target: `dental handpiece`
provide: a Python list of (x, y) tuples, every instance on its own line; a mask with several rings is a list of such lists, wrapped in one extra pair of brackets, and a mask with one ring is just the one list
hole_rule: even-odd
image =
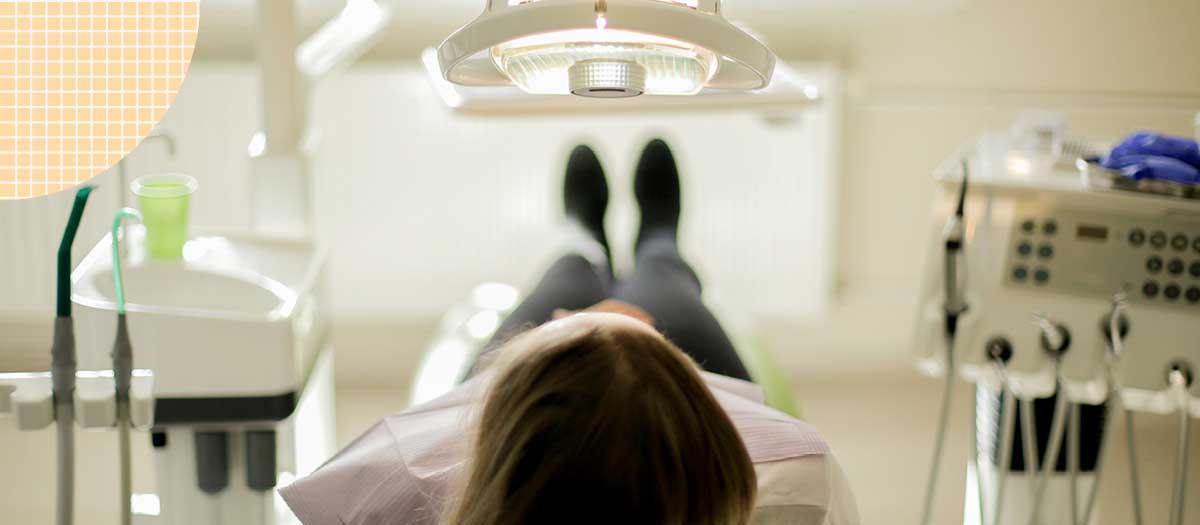
[[(963, 166), (964, 173), (956, 208), (954, 213), (947, 223), (943, 233), (944, 245), (944, 268), (945, 310), (949, 324), (955, 323), (958, 317), (967, 310), (965, 295), (966, 266), (964, 254), (966, 233), (965, 222), (965, 204), (969, 183), (968, 166), (965, 160)], [(955, 328), (948, 326), (948, 332), (953, 332)]]

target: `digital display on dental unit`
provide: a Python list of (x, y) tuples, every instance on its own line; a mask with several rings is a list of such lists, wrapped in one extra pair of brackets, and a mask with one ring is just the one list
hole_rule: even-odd
[(1102, 242), (1107, 240), (1109, 235), (1109, 230), (1106, 226), (1086, 225), (1080, 225), (1077, 230), (1077, 237), (1082, 240), (1098, 241)]

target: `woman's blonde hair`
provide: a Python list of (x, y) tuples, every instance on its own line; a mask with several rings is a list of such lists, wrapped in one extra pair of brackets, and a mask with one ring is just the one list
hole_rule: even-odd
[(583, 324), (575, 329), (546, 327), (511, 341), (504, 349), (492, 385), (484, 401), (459, 494), (449, 505), (444, 522), (453, 525), (568, 524), (745, 525), (752, 515), (756, 492), (755, 471), (739, 434), (702, 379), (693, 363), (674, 345), (651, 331), (622, 323)]

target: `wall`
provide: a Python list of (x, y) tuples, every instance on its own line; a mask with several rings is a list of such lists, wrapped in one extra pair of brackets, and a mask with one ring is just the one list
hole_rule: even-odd
[(685, 216), (681, 244), (708, 285), (706, 293), (740, 315), (732, 321), (745, 328), (756, 316), (803, 312), (811, 315), (825, 307), (832, 287), (836, 151), (832, 149), (838, 122), (836, 101), (790, 123), (772, 124), (752, 113), (668, 114), (593, 116), (466, 117), (448, 114), (419, 71), (405, 67), (346, 76), (319, 90), (316, 117), (322, 124), (322, 153), (316, 166), (317, 217), (322, 237), (335, 242), (331, 269), (335, 279), (335, 305), (341, 317), (338, 343), (361, 358), (344, 357), (338, 369), (361, 380), (389, 380), (379, 376), (397, 372), (385, 364), (409, 358), (418, 346), (380, 346), (377, 342), (416, 333), (426, 335), (430, 322), (482, 281), (498, 281), (528, 287), (556, 250), (562, 172), (568, 149), (579, 141), (595, 146), (607, 170), (612, 197), (607, 226), (619, 270), (630, 270), (637, 215), (632, 196), (632, 174), (641, 145), (651, 136), (663, 135), (673, 144), (683, 173)]
[[(808, 320), (786, 317), (759, 320), (757, 329), (801, 381), (849, 376), (913, 379), (907, 347), (917, 280), (924, 257), (919, 253), (929, 208), (931, 170), (965, 140), (984, 129), (1007, 125), (1019, 111), (1030, 108), (1064, 110), (1074, 128), (1092, 137), (1113, 137), (1141, 127), (1189, 134), (1193, 113), (1200, 109), (1200, 61), (1187, 59), (1189, 50), (1200, 49), (1200, 3), (1159, 0), (1144, 2), (1116, 0), (909, 2), (851, 2), (835, 8), (828, 2), (730, 2), (727, 10), (762, 34), (781, 55), (794, 59), (833, 60), (844, 70), (846, 89), (836, 218), (838, 299), (830, 315)], [(237, 174), (254, 110), (252, 99), (226, 96), (223, 105), (178, 118), (199, 136), (218, 136), (220, 151), (190, 159), (185, 147), (182, 163), (215, 174)], [(389, 60), (412, 55), (472, 16), (476, 9), (466, 1), (423, 11), (420, 27), (412, 26), (414, 7), (403, 2), (396, 22), (372, 57)], [(235, 2), (206, 2), (199, 58), (249, 56), (250, 13)], [(196, 222), (214, 227), (239, 227), (249, 224), (243, 182), (232, 179), (221, 205), (199, 213)], [(184, 91), (250, 93), (254, 79), (234, 76), (185, 83)], [(409, 327), (365, 327), (346, 337), (361, 337), (367, 347), (377, 336), (427, 325), (428, 319)], [(44, 267), (21, 270), (23, 280), (50, 286), (52, 271)], [(8, 338), (35, 347), (45, 336), (9, 329)], [(9, 221), (17, 245), (40, 249), (54, 246), (32, 246), (20, 225)], [(630, 146), (614, 148), (608, 156), (628, 167)], [(44, 212), (50, 217), (66, 216), (62, 209)], [(538, 204), (546, 211), (553, 202), (545, 199)]]
[[(1023, 109), (1064, 110), (1073, 129), (1091, 139), (1112, 139), (1141, 128), (1191, 135), (1193, 115), (1200, 110), (1200, 61), (1193, 58), (1200, 45), (1200, 2), (973, 0), (942, 9), (865, 9), (853, 2), (843, 9), (814, 9), (809, 2), (797, 2), (794, 11), (778, 5), (747, 12), (744, 19), (785, 56), (836, 61), (846, 74), (845, 114), (839, 215), (838, 304), (830, 318), (805, 324), (781, 320), (763, 329), (776, 335), (771, 340), (792, 342), (772, 346), (803, 381), (898, 380), (917, 379), (911, 368), (909, 344), (931, 201), (931, 171), (968, 138), (988, 128), (1007, 127)], [(815, 360), (822, 363), (816, 372), (807, 371)]]
[[(682, 249), (693, 258), (710, 296), (731, 312), (734, 326), (763, 316), (814, 315), (826, 306), (832, 287), (835, 140), (839, 121), (835, 99), (794, 119), (765, 119), (751, 112), (665, 113), (578, 116), (472, 117), (456, 115), (443, 106), (419, 65), (407, 63), (362, 66), (322, 84), (315, 93), (313, 113), (318, 137), (312, 179), (316, 235), (330, 250), (328, 265), (337, 325), (340, 369), (354, 381), (388, 382), (407, 372), (441, 315), (481, 282), (496, 281), (529, 287), (545, 265), (562, 251), (561, 184), (567, 153), (577, 142), (593, 145), (607, 168), (613, 196), (607, 223), (619, 270), (631, 269), (638, 213), (632, 194), (632, 173), (642, 146), (650, 137), (663, 136), (674, 144), (685, 183)], [(192, 197), (192, 227), (198, 231), (247, 230), (251, 225), (246, 147), (257, 123), (257, 72), (247, 63), (195, 63), (175, 104), (160, 126), (178, 139), (179, 157), (168, 162), (154, 143), (139, 149), (129, 162), (131, 177), (156, 170), (181, 170), (198, 178), (201, 189)], [(41, 328), (51, 316), (53, 289), (52, 249), (72, 195), (68, 193), (41, 201), (4, 203), (0, 210), (12, 232), (27, 249), (4, 253), (1, 265), (15, 269), (0, 276), (0, 320)], [(100, 188), (75, 252), (80, 253), (99, 240), (120, 196), (118, 175), (109, 173), (96, 180)], [(39, 344), (0, 342), (0, 347), (25, 346), (25, 353), (44, 354)], [(404, 335), (381, 337), (381, 330)]]

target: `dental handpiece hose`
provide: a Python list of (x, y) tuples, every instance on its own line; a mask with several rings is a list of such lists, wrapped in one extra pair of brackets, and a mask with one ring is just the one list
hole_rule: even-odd
[(1051, 424), (1050, 437), (1045, 456), (1041, 463), (1042, 467), (1040, 475), (1035, 479), (1035, 491), (1033, 507), (1029, 521), (1030, 525), (1039, 525), (1041, 521), (1041, 515), (1046, 494), (1053, 474), (1057, 466), (1061, 451), (1068, 413), (1070, 409), (1063, 383), (1059, 381), (1057, 395)]
[(954, 349), (960, 317), (967, 311), (964, 291), (965, 275), (965, 264), (962, 260), (965, 243), (965, 204), (969, 181), (969, 165), (963, 160), (963, 178), (955, 212), (947, 224), (944, 233), (944, 266), (943, 283), (945, 294), (944, 315), (944, 326), (946, 361), (946, 376), (942, 394), (940, 412), (931, 465), (926, 487), (924, 504), (920, 524), (931, 525), (933, 517), (933, 506), (938, 478), (940, 473), (946, 435), (948, 431), (951, 402), (957, 370)]
[(94, 188), (86, 186), (78, 190), (57, 255), (57, 290), (56, 317), (54, 325), (54, 337), (51, 350), (51, 374), (57, 438), (57, 498), (56, 521), (57, 525), (69, 525), (73, 522), (74, 470), (74, 399), (77, 362), (71, 300), (71, 251), (88, 198)]
[[(952, 350), (948, 354), (946, 377), (944, 382), (937, 430), (933, 450), (934, 454), (926, 487), (921, 523), (923, 525), (930, 525), (932, 521), (934, 497), (941, 467), (941, 463), (947, 430), (954, 382), (955, 368)], [(953, 345), (953, 336), (947, 336), (947, 343)]]
[(1002, 405), (1003, 422), (1002, 420), (999, 466), (997, 474), (997, 486), (992, 517), (990, 525), (1000, 525), (1002, 521), (1007, 482), (1012, 459), (1016, 414), (1017, 410), (1015, 396), (1009, 388), (1003, 386)]
[(1113, 305), (1109, 320), (1109, 347), (1105, 357), (1106, 380), (1108, 384), (1109, 396), (1105, 411), (1105, 418), (1097, 464), (1094, 473), (1094, 481), (1088, 495), (1079, 525), (1090, 524), (1095, 510), (1100, 486), (1105, 470), (1107, 451), (1110, 445), (1118, 414), (1125, 414), (1126, 430), (1126, 446), (1130, 466), (1129, 470), (1131, 505), (1134, 525), (1143, 524), (1141, 505), (1140, 485), (1138, 473), (1139, 469), (1135, 451), (1132, 414), (1124, 406), (1116, 379), (1117, 364), (1124, 354), (1123, 333), (1121, 320), (1123, 314), (1129, 306), (1124, 293), (1118, 293), (1114, 298)]
[(1051, 424), (1049, 440), (1045, 456), (1042, 460), (1040, 476), (1034, 477), (1034, 499), (1029, 521), (1030, 525), (1039, 525), (1047, 488), (1058, 463), (1065, 431), (1069, 407), (1062, 368), (1062, 356), (1069, 346), (1070, 340), (1069, 334), (1063, 326), (1056, 323), (1044, 315), (1036, 314), (1034, 321), (1042, 332), (1044, 349), (1052, 354), (1055, 361), (1056, 399)]
[(1189, 381), (1186, 374), (1182, 370), (1176, 369), (1169, 374), (1169, 381), (1172, 393), (1177, 399), (1179, 406), (1179, 432), (1177, 448), (1177, 463), (1173, 486), (1171, 514), (1171, 525), (1184, 525), (1184, 515), (1187, 499), (1186, 493), (1189, 462), (1190, 419), (1188, 385)]

